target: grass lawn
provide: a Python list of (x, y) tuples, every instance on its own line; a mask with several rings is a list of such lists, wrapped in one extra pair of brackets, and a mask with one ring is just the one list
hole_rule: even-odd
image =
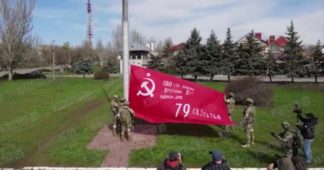
[[(324, 166), (324, 149), (323, 145), (324, 141), (324, 103), (324, 91), (312, 90), (306, 88), (300, 87), (277, 85), (272, 85), (273, 93), (273, 106), (269, 108), (257, 108), (256, 120), (255, 127), (256, 145), (248, 149), (241, 148), (241, 144), (245, 142), (244, 130), (238, 126), (234, 128), (232, 137), (222, 137), (223, 128), (214, 126), (167, 124), (166, 131), (159, 134), (156, 146), (149, 149), (143, 149), (131, 152), (130, 166), (142, 166), (153, 167), (159, 165), (161, 162), (171, 150), (180, 151), (184, 157), (184, 164), (188, 167), (200, 167), (212, 159), (208, 153), (211, 149), (217, 149), (221, 151), (229, 162), (232, 167), (264, 167), (273, 159), (275, 154), (281, 154), (277, 147), (278, 143), (269, 133), (272, 131), (277, 133), (281, 131), (281, 121), (289, 121), (293, 128), (295, 128), (296, 116), (292, 111), (292, 106), (297, 100), (302, 106), (303, 111), (316, 113), (320, 120), (316, 128), (316, 138), (312, 146), (314, 162), (312, 166)], [(243, 107), (237, 107), (233, 116), (234, 121), (239, 123), (243, 112)], [(208, 86), (220, 90), (224, 90), (224, 83), (202, 83)]]
[[(110, 121), (108, 115), (109, 107), (101, 88), (105, 88), (109, 95), (116, 93), (120, 95), (122, 91), (120, 79), (111, 79), (107, 81), (97, 81), (90, 79), (68, 78), (69, 79), (45, 80), (19, 80), (11, 82), (0, 80), (0, 166), (18, 167), (27, 166), (99, 166), (103, 160), (106, 152), (102, 151), (87, 150), (86, 146), (96, 134), (100, 128)], [(236, 126), (231, 137), (222, 137), (223, 128), (215, 126), (192, 125), (182, 124), (166, 124), (166, 130), (157, 135), (157, 145), (151, 148), (132, 151), (129, 160), (130, 166), (143, 167), (155, 167), (160, 164), (170, 150), (182, 151), (184, 158), (184, 162), (187, 167), (200, 167), (210, 159), (208, 151), (217, 148), (223, 153), (233, 167), (255, 166), (264, 167), (272, 158), (281, 151), (269, 145), (278, 143), (269, 135), (271, 131), (278, 132), (282, 131), (280, 123), (287, 119), (293, 126), (296, 121), (295, 115), (291, 112), (293, 102), (298, 101), (302, 103), (302, 109), (307, 112), (313, 111), (320, 119), (319, 124), (316, 128), (316, 138), (312, 146), (313, 150), (314, 166), (324, 166), (324, 149), (321, 145), (324, 141), (324, 103), (324, 92), (303, 87), (273, 85), (273, 108), (257, 108), (256, 123), (255, 127), (256, 145), (249, 149), (240, 148), (244, 138), (243, 130)], [(239, 122), (244, 107), (237, 106), (233, 117), (235, 121)], [(224, 90), (225, 83), (202, 83), (219, 90)]]
[(20, 167), (21, 166), (42, 166), (46, 165), (59, 166), (99, 166), (107, 152), (87, 150), (86, 146), (96, 134), (99, 129), (110, 120), (107, 115), (109, 109), (108, 104), (103, 94), (102, 88), (106, 89), (107, 93), (110, 95), (121, 92), (121, 84), (119, 79), (112, 79), (108, 81), (97, 81), (90, 79), (57, 79), (56, 81), (48, 80), (19, 80), (11, 82), (5, 81), (0, 82), (0, 106), (1, 110), (0, 115), (0, 166)]

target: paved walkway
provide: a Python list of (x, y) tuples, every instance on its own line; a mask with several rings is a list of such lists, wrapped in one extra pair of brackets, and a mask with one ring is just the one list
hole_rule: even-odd
[(108, 126), (104, 126), (98, 133), (97, 135), (91, 142), (87, 147), (89, 149), (105, 150), (109, 151), (101, 165), (101, 167), (128, 167), (128, 157), (131, 150), (138, 149), (155, 146), (156, 135), (154, 132), (156, 127), (152, 125), (137, 125), (132, 133), (132, 140), (128, 142), (127, 141), (123, 142), (120, 141), (119, 137), (112, 135), (112, 131)]

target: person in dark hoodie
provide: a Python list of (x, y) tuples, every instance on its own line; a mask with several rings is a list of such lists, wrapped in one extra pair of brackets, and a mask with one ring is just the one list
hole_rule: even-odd
[(227, 163), (223, 156), (222, 155), (218, 150), (214, 150), (209, 152), (212, 156), (212, 161), (209, 162), (202, 167), (202, 170), (230, 170), (230, 168)]
[(297, 116), (298, 120), (299, 120), (303, 123), (301, 124), (297, 123), (297, 128), (299, 128), (304, 140), (304, 151), (307, 163), (311, 163), (312, 156), (311, 145), (315, 137), (314, 128), (318, 121), (318, 118), (312, 113), (307, 113), (305, 118), (304, 118), (300, 112)]
[(186, 169), (182, 163), (182, 157), (180, 153), (179, 152), (175, 152), (173, 151), (169, 153), (168, 158), (164, 160), (163, 165), (156, 169), (161, 170), (186, 170)]

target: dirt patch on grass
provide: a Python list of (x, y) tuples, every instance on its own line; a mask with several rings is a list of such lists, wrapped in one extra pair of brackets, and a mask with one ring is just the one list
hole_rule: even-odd
[[(48, 162), (45, 156), (44, 155), (44, 150), (58, 139), (67, 132), (71, 130), (89, 113), (100, 107), (104, 104), (103, 100), (94, 99), (96, 100), (91, 100), (85, 103), (79, 107), (68, 112), (69, 113), (63, 113), (69, 115), (67, 120), (61, 123), (64, 123), (60, 126), (54, 131), (53, 131), (39, 141), (38, 146), (34, 148), (34, 150), (29, 153), (25, 154), (23, 158), (19, 160), (9, 164), (8, 166), (13, 167), (34, 166), (32, 165), (39, 166), (45, 163), (43, 162)], [(63, 112), (64, 112), (68, 111), (66, 109), (54, 114), (59, 114)]]

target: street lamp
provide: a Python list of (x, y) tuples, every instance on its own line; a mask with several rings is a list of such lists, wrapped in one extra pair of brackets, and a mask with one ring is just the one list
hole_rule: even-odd
[(55, 80), (55, 50), (54, 52), (55, 48), (54, 46), (55, 44), (55, 40), (52, 40), (51, 46), (52, 54), (52, 68), (53, 80)]

